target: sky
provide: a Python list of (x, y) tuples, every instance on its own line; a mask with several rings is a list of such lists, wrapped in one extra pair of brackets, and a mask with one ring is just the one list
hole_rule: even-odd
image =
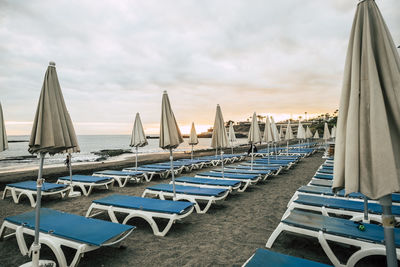
[[(276, 121), (293, 117), (331, 112), (338, 108), (346, 50), (357, 0), (296, 0), (276, 1), (254, 0), (148, 0), (144, 1), (130, 0), (90, 1), (0, 0), (0, 101), (2, 105), (8, 135), (29, 135), (44, 77), (49, 61), (55, 61), (62, 91), (77, 134), (130, 134), (136, 112), (140, 113), (147, 134), (155, 134), (159, 132), (162, 92), (167, 89), (174, 114), (183, 133), (189, 133), (191, 121), (195, 123), (198, 133), (213, 125), (217, 103), (221, 106), (225, 121), (229, 120), (238, 121), (245, 120), (255, 112), (262, 115), (273, 115)], [(376, 0), (393, 37), (395, 44), (400, 46), (400, 0)]]

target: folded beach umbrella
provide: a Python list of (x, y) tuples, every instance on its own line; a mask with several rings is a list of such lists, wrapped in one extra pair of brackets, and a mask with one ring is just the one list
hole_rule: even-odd
[(189, 140), (189, 145), (191, 145), (192, 147), (191, 154), (191, 158), (193, 161), (193, 146), (198, 144), (198, 139), (196, 131), (194, 124), (194, 122), (192, 122), (191, 130)]
[(173, 155), (172, 150), (178, 147), (183, 141), (183, 139), (179, 128), (172, 110), (168, 96), (167, 91), (163, 92), (162, 100), (161, 119), (160, 132), (159, 143), (159, 147), (163, 149), (168, 149), (170, 153), (170, 164), (173, 186), (173, 195), (174, 195), (173, 199), (176, 200), (175, 179), (174, 175), (173, 162)]
[(400, 192), (400, 59), (390, 33), (374, 0), (366, 0), (358, 3), (348, 46), (338, 118), (336, 138), (333, 189), (337, 191), (344, 187), (346, 194), (360, 192), (371, 199), (379, 199), (383, 212), (382, 219), (384, 230), (388, 266), (397, 266), (396, 253), (394, 242), (394, 219), (391, 213), (391, 193)]
[(298, 128), (297, 134), (296, 138), (298, 139), (298, 144), (299, 144), (298, 148), (300, 151), (300, 146), (302, 138), (303, 139), (305, 139), (305, 131), (302, 125), (300, 120), (299, 119)]
[(283, 140), (285, 136), (284, 133), (283, 127), (281, 124), (279, 132), (279, 141)]
[(288, 120), (288, 122), (285, 135), (285, 139), (287, 142), (287, 155), (288, 153), (289, 145), (289, 141), (293, 139), (294, 138), (292, 130), (290, 123), (290, 120)]
[(265, 126), (264, 133), (262, 141), (266, 142), (267, 143), (268, 157), (268, 164), (269, 162), (269, 155), (270, 153), (269, 148), (270, 142), (272, 142), (274, 141), (272, 129), (270, 121), (268, 116), (267, 115)]
[(329, 128), (327, 123), (325, 121), (324, 127), (323, 138), (326, 142), (331, 137), (330, 134)]
[(308, 125), (306, 128), (305, 135), (305, 136), (308, 140), (308, 138), (312, 138), (313, 136), (311, 131)]
[(237, 141), (234, 129), (233, 124), (234, 123), (230, 122), (229, 129), (229, 133), (228, 137), (231, 147), (232, 152), (231, 152), (233, 155), (233, 144)]
[(8, 144), (6, 132), (4, 120), (2, 108), (1, 103), (0, 104), (0, 152), (4, 151), (4, 150), (8, 149)]
[(275, 156), (276, 160), (277, 159), (276, 142), (279, 142), (280, 140), (279, 132), (274, 120), (272, 116), (270, 116), (271, 123), (271, 127), (274, 141), (273, 139), (273, 141)]
[(41, 190), (43, 182), (42, 175), (43, 166), (45, 154), (53, 155), (57, 153), (65, 153), (70, 149), (78, 148), (78, 144), (72, 121), (66, 107), (58, 79), (54, 62), (50, 62), (45, 75), (38, 104), (30, 138), (28, 151), (32, 154), (39, 154), (40, 158), (40, 163), (37, 182), (37, 202), (36, 207), (35, 238), (31, 248), (32, 254), (32, 264), (37, 267), (39, 263), (39, 254), (40, 250), (39, 239), (40, 212), (41, 200)]
[(224, 123), (224, 119), (223, 118), (221, 109), (218, 103), (217, 105), (215, 119), (213, 129), (211, 144), (211, 147), (216, 149), (220, 148), (221, 159), (222, 163), (222, 175), (224, 178), (224, 167), (223, 152), (223, 148), (229, 147), (229, 142), (228, 137)]
[(336, 136), (336, 126), (333, 126), (331, 132), (331, 138), (333, 138), (333, 140)]
[(315, 139), (319, 139), (320, 138), (318, 130), (316, 130), (314, 135), (313, 138)]
[(253, 167), (254, 155), (254, 144), (263, 142), (262, 141), (262, 138), (260, 130), (257, 119), (256, 112), (254, 112), (253, 115), (251, 124), (248, 135), (248, 143), (251, 144), (252, 153), (251, 154), (251, 171)]
[(140, 117), (139, 113), (136, 113), (134, 124), (131, 137), (130, 145), (131, 147), (135, 147), (136, 152), (135, 163), (135, 169), (137, 172), (138, 160), (138, 148), (146, 146), (148, 144), (144, 130)]

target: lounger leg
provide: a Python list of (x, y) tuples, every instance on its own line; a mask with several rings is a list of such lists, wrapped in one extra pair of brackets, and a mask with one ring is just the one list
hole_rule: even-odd
[[(48, 246), (56, 256), (58, 262), (58, 266), (62, 267), (66, 267), (68, 266), (67, 263), (65, 256), (61, 248), (61, 245), (54, 242), (50, 239), (43, 237), (45, 238), (40, 237), (39, 242), (40, 244), (44, 244)], [(76, 266), (71, 264), (70, 266)]]
[(23, 236), (23, 226), (18, 226), (15, 231), (16, 238), (18, 246), (22, 255), (28, 255), (29, 251), (26, 244), (25, 240)]
[(9, 189), (6, 185), (6, 189), (5, 187), (2, 197), (2, 199), (5, 199), (6, 196), (8, 191), (9, 191)]
[(80, 184), (78, 185), (82, 192), (84, 196), (88, 196), (89, 193), (87, 191), (84, 185)]
[(318, 233), (318, 239), (321, 246), (326, 254), (333, 264), (335, 266), (344, 267), (347, 266), (340, 263), (340, 262), (333, 252), (329, 245), (324, 236), (324, 232), (320, 231)]
[(269, 238), (266, 244), (267, 249), (268, 248), (271, 248), (273, 244), (282, 231), (284, 231), (285, 227), (286, 226), (282, 223), (279, 223), (279, 224), (275, 230), (273, 232)]
[(243, 188), (239, 189), (238, 192), (244, 192), (246, 190), (250, 183), (250, 181), (246, 181), (245, 186), (244, 184)]
[(117, 219), (113, 210), (113, 206), (109, 206), (107, 210), (107, 212), (111, 220), (116, 223), (119, 223), (118, 219)]

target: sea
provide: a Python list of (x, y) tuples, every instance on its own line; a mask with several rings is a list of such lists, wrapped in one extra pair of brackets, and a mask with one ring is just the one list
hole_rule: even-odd
[[(129, 146), (131, 135), (78, 135), (77, 137), (81, 152), (72, 154), (72, 162), (93, 162), (102, 157), (93, 153), (101, 150), (118, 149), (130, 150), (135, 153), (135, 150)], [(0, 169), (14, 170), (32, 166), (37, 166), (39, 161), (36, 155), (31, 155), (28, 151), (28, 141), (30, 137), (26, 135), (12, 136), (13, 135), (7, 137), (9, 141), (18, 141), (16, 142), (9, 142), (9, 149), (0, 153)], [(145, 154), (161, 152), (166, 152), (158, 146), (160, 140), (153, 138), (148, 140), (148, 146), (138, 148), (138, 154)], [(57, 154), (53, 156), (46, 156), (44, 163), (46, 165), (53, 165), (62, 164), (66, 158), (66, 154)], [(194, 151), (198, 150), (211, 149), (211, 138), (199, 138), (199, 144), (194, 146)], [(191, 145), (188, 144), (188, 139), (184, 139), (184, 142), (176, 149), (173, 151), (191, 151)], [(234, 145), (246, 144), (247, 140), (245, 137), (244, 139), (238, 139)]]

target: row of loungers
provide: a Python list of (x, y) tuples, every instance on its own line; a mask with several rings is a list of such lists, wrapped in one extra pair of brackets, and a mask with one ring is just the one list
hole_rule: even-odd
[[(331, 185), (333, 177), (333, 159), (329, 158), (318, 170), (308, 185), (300, 187), (288, 203), (288, 209), (284, 214), (280, 223), (268, 239), (266, 247), (270, 249), (281, 233), (286, 231), (299, 235), (303, 235), (317, 238), (326, 255), (335, 266), (353, 266), (366, 257), (376, 255), (386, 256), (386, 251), (384, 243), (384, 230), (380, 224), (382, 211), (380, 205), (373, 201), (368, 200), (368, 219), (364, 220), (364, 196), (357, 192), (345, 197), (343, 190), (335, 194), (332, 192)], [(273, 252), (260, 248), (243, 266), (260, 266), (272, 262), (272, 266), (325, 266), (321, 264)], [(343, 264), (337, 257), (331, 247), (331, 243), (338, 243), (359, 248)], [(397, 222), (399, 222), (400, 212), (400, 194), (392, 194), (393, 203), (392, 212), (395, 216)], [(400, 228), (394, 228), (397, 259), (400, 260)], [(323, 185), (315, 185), (319, 181), (323, 181)]]

